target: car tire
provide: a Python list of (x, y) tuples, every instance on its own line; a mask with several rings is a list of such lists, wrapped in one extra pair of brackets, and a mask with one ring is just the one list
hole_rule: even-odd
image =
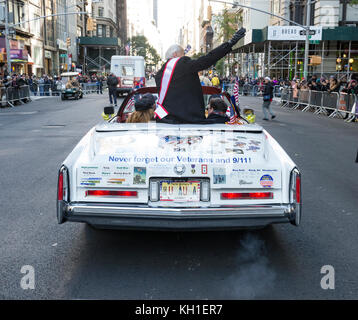
[(64, 95), (63, 95), (61, 95), (61, 99), (62, 101), (67, 99), (66, 98)]

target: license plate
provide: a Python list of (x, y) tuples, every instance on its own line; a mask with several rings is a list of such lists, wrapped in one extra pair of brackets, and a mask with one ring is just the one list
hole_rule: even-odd
[(180, 181), (160, 181), (160, 201), (164, 201), (187, 202), (200, 202), (200, 181), (188, 181), (184, 182)]

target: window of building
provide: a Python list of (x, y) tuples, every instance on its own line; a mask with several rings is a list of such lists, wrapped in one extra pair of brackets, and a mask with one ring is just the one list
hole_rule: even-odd
[(101, 37), (105, 36), (103, 34), (103, 25), (99, 24), (97, 24), (97, 37)]
[(82, 37), (83, 35), (83, 28), (78, 26), (77, 29), (77, 37)]
[(98, 15), (99, 17), (103, 17), (104, 15), (104, 8), (103, 7), (99, 7), (98, 10)]

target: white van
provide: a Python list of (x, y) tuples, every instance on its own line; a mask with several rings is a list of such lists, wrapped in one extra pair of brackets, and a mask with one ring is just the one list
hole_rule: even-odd
[(117, 91), (118, 95), (122, 95), (124, 93), (128, 93), (137, 88), (145, 87), (145, 64), (143, 56), (112, 56), (111, 61), (111, 71), (118, 79), (119, 83), (117, 87)]

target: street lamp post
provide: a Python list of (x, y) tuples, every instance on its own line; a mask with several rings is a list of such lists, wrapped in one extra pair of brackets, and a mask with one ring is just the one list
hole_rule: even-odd
[(307, 7), (306, 26), (306, 30), (305, 49), (304, 68), (304, 76), (305, 80), (308, 80), (308, 68), (309, 50), (309, 35), (310, 27), (311, 9), (311, 0), (307, 0)]

